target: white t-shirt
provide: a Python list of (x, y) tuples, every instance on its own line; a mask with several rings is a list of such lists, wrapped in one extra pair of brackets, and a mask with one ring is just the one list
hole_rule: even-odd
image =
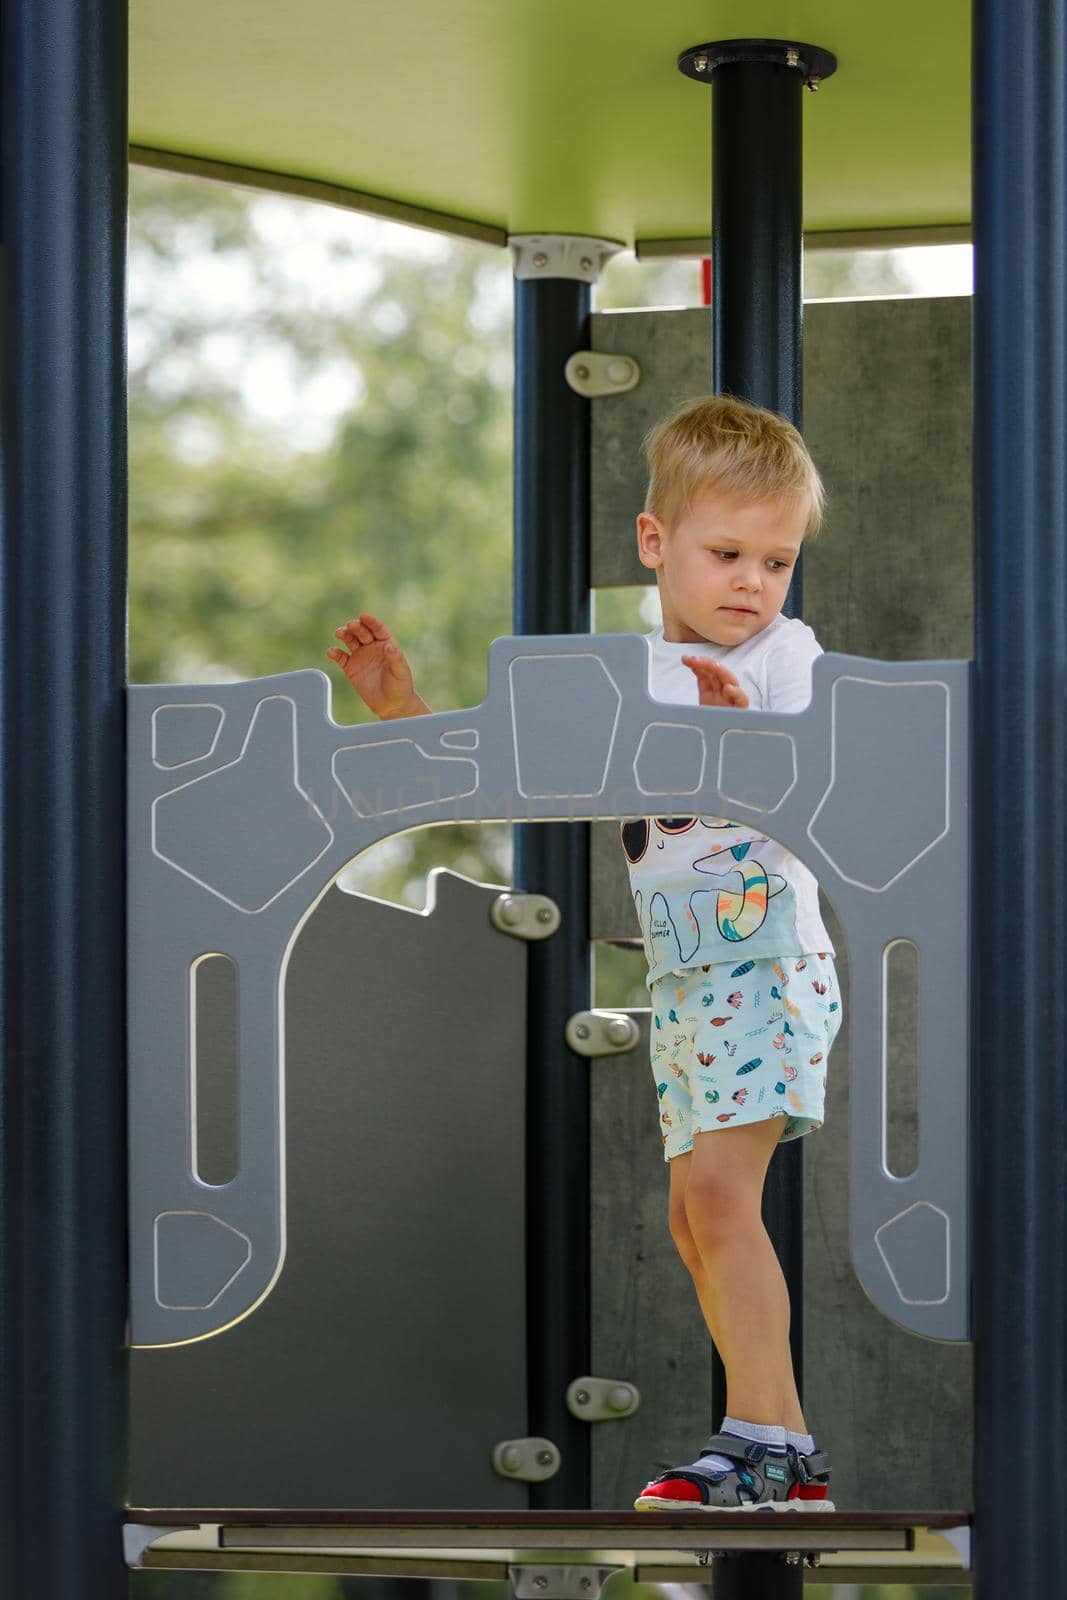
[[(817, 880), (807, 867), (759, 827), (709, 815), (671, 818), (623, 820), (620, 832), (648, 964), (647, 986), (669, 972), (716, 962), (742, 962), (760, 957), (835, 952), (819, 911)], [(822, 651), (810, 625), (778, 615), (763, 630), (734, 646), (665, 641), (662, 626), (649, 633), (649, 692), (653, 699), (678, 704), (700, 704), (696, 676), (680, 657), (706, 655), (735, 673), (753, 708), (789, 712), (803, 709), (811, 699), (811, 663)]]

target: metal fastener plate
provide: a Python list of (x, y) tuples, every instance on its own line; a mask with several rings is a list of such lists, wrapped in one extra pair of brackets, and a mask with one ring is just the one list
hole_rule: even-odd
[(640, 367), (634, 358), (618, 353), (603, 353), (584, 350), (573, 353), (566, 362), (564, 372), (567, 383), (575, 392), (588, 398), (624, 393), (636, 387), (640, 379)]
[(632, 1415), (640, 1406), (640, 1395), (635, 1385), (625, 1380), (584, 1377), (573, 1380), (566, 1391), (566, 1405), (572, 1414), (588, 1422), (620, 1419)]
[(565, 1038), (571, 1049), (584, 1056), (593, 1057), (630, 1051), (637, 1045), (640, 1035), (640, 1029), (635, 1019), (623, 1012), (591, 1010), (575, 1013), (569, 1018), (565, 1028)]
[(533, 1482), (543, 1481), (553, 1476), (559, 1470), (561, 1459), (559, 1448), (548, 1438), (528, 1437), (501, 1441), (493, 1449), (491, 1458), (494, 1470), (504, 1477)]
[(560, 926), (561, 916), (559, 908), (548, 896), (511, 891), (498, 897), (490, 903), (490, 920), (499, 931), (520, 939), (539, 940), (552, 936)]

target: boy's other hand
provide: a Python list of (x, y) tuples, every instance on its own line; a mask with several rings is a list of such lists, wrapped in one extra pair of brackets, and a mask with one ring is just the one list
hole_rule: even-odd
[(384, 719), (423, 714), (429, 709), (415, 691), (412, 674), (404, 653), (388, 628), (380, 619), (370, 613), (362, 613), (334, 631), (345, 647), (332, 646), (325, 653), (339, 665), (350, 683), (372, 712)]
[(735, 675), (718, 663), (706, 657), (682, 656), (682, 661), (694, 671), (698, 684), (700, 705), (742, 709), (749, 707), (749, 700)]

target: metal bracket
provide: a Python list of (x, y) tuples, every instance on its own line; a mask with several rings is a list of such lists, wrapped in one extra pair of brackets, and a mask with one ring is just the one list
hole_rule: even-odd
[(155, 1526), (125, 1523), (123, 1527), (123, 1549), (126, 1565), (131, 1568), (141, 1568), (144, 1551), (157, 1540), (167, 1535), (181, 1532), (198, 1531), (200, 1523), (195, 1523), (172, 1526)]
[(561, 1455), (557, 1446), (548, 1438), (529, 1437), (501, 1441), (493, 1448), (491, 1458), (494, 1470), (503, 1477), (533, 1482), (543, 1481), (557, 1474), (561, 1463)]
[(565, 1032), (566, 1042), (575, 1053), (589, 1057), (594, 1057), (627, 1052), (635, 1048), (640, 1036), (640, 1029), (635, 1020), (624, 1013), (590, 1010), (573, 1014), (566, 1023)]
[[(794, 1566), (802, 1564), (811, 1570), (820, 1567), (822, 1551), (814, 1550), (784, 1550), (775, 1552), (766, 1552), (787, 1565)], [(737, 1548), (721, 1550), (703, 1548), (691, 1551), (700, 1566), (707, 1567), (713, 1558), (724, 1560), (742, 1557), (752, 1552)]]
[(636, 387), (640, 379), (640, 368), (635, 358), (615, 353), (609, 354), (583, 350), (574, 352), (567, 360), (564, 370), (565, 379), (573, 391), (587, 398), (624, 393)]
[(555, 902), (545, 895), (510, 892), (497, 897), (490, 905), (490, 920), (498, 930), (513, 937), (528, 940), (541, 940), (554, 934), (560, 925), (561, 913)]
[(573, 1380), (566, 1392), (566, 1404), (571, 1414), (587, 1422), (619, 1420), (636, 1412), (640, 1404), (640, 1395), (635, 1385), (621, 1380), (610, 1380), (594, 1377), (584, 1377)]
[(624, 1568), (618, 1565), (508, 1565), (508, 1572), (516, 1600), (598, 1600), (602, 1587), (608, 1578)]
[(613, 255), (626, 248), (622, 242), (587, 236), (559, 234), (527, 234), (523, 235), (509, 235), (508, 242), (512, 252), (515, 277), (520, 279), (537, 278), (566, 278), (596, 284), (604, 263)]
[(720, 40), (690, 47), (679, 55), (677, 65), (683, 74), (699, 82), (710, 83), (716, 68), (739, 62), (784, 66), (799, 72), (808, 90), (817, 91), (822, 80), (831, 76), (837, 70), (837, 58), (828, 50), (798, 41), (761, 38)]

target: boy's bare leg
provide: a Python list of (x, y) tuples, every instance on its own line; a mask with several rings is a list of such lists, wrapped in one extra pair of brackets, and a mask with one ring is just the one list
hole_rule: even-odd
[[(722, 1359), (727, 1375), (727, 1415), (755, 1422), (782, 1424), (790, 1431), (807, 1432), (798, 1396), (788, 1339), (790, 1312), (788, 1292), (777, 1257), (759, 1212), (766, 1169), (780, 1137), (783, 1118), (695, 1135), (694, 1151), (670, 1160), (671, 1232), (693, 1279), (705, 1322)], [(779, 1350), (778, 1364), (768, 1360), (773, 1350)]]
[[(805, 1434), (807, 1430), (796, 1386), (791, 1350), (788, 1343), (788, 1323), (784, 1358), (784, 1403), (781, 1421), (788, 1431)], [(699, 1303), (713, 1341), (722, 1356), (722, 1349), (715, 1331), (715, 1305), (713, 1296), (709, 1293), (703, 1263), (699, 1263), (691, 1271)], [(765, 1419), (734, 1409), (734, 1401), (728, 1400), (726, 1415), (751, 1421), (761, 1421)], [(728, 1393), (732, 1394), (732, 1390), (728, 1384)]]

